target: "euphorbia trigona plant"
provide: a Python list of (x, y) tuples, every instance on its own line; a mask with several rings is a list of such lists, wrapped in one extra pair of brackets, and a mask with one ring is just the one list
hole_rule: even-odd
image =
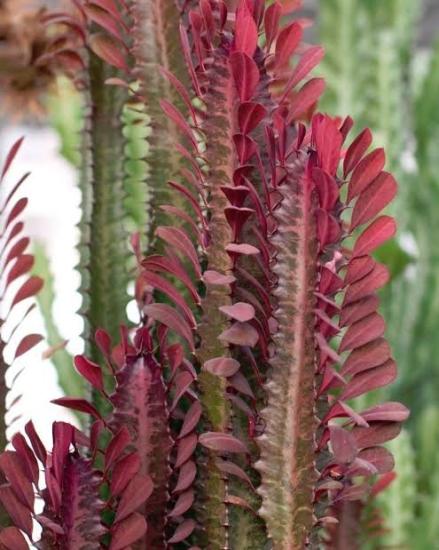
[[(396, 182), (384, 171), (385, 157), (382, 149), (369, 150), (373, 138), (367, 128), (351, 141), (348, 136), (354, 122), (313, 113), (325, 83), (308, 75), (323, 56), (322, 48), (304, 46), (300, 20), (280, 25), (281, 17), (297, 8), (254, 0), (172, 2), (90, 0), (76, 3), (93, 52), (88, 52), (91, 107), (86, 128), (83, 189), (92, 168), (82, 244), (105, 261), (103, 265), (92, 257), (89, 264), (91, 299), (84, 308), (96, 336), (89, 356), (75, 357), (75, 368), (93, 388), (93, 403), (78, 395), (59, 399), (55, 403), (91, 415), (92, 425), (87, 435), (65, 424), (54, 424), (54, 450), (46, 452), (30, 423), (27, 427), (31, 448), (20, 434), (12, 441), (15, 450), (3, 453), (0, 465), (6, 479), (0, 497), (15, 526), (3, 529), (0, 541), (7, 549), (26, 547), (22, 532), (31, 537), (32, 517), (42, 525), (41, 548), (126, 548), (293, 549), (318, 548), (321, 540), (332, 540), (338, 509), (366, 497), (374, 479), (393, 470), (393, 456), (381, 445), (396, 436), (408, 411), (399, 403), (384, 403), (356, 413), (351, 400), (393, 382), (397, 370), (386, 340), (376, 292), (387, 282), (389, 272), (370, 255), (395, 233), (395, 221), (381, 212), (395, 196)], [(125, 320), (125, 298), (112, 302), (110, 296), (122, 296), (126, 289), (110, 287), (126, 278), (126, 253), (118, 254), (121, 242), (112, 242), (124, 220), (114, 216), (120, 207), (121, 151), (111, 148), (124, 141), (117, 120), (124, 102), (151, 116), (150, 173), (141, 175), (151, 192), (153, 207), (148, 229), (134, 235), (130, 241), (137, 261), (135, 295), (141, 319), (136, 329), (121, 328), (119, 343), (114, 327)], [(45, 504), (41, 515), (34, 511), (34, 490)], [(44, 467), (46, 489), (38, 484), (38, 461)], [(178, 39), (185, 71), (174, 54)], [(331, 536), (320, 539), (330, 524)], [(179, 38), (168, 29), (179, 27)]]

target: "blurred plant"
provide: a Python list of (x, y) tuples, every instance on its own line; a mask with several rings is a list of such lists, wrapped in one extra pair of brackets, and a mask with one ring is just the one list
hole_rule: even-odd
[[(0, 532), (0, 542), (9, 550), (26, 545), (22, 532), (32, 539), (32, 518), (44, 530), (36, 546), (47, 549), (102, 547), (110, 550), (184, 547), (300, 549), (319, 546), (322, 533), (337, 521), (339, 507), (368, 498), (376, 476), (391, 473), (394, 458), (383, 444), (397, 436), (409, 411), (397, 402), (386, 402), (355, 412), (352, 400), (389, 385), (396, 377), (396, 366), (384, 336), (385, 324), (378, 312), (377, 292), (389, 281), (389, 270), (372, 258), (372, 253), (396, 234), (394, 218), (380, 214), (396, 195), (396, 180), (384, 170), (385, 154), (381, 147), (368, 152), (373, 136), (367, 128), (351, 141), (347, 140), (354, 121), (314, 113), (325, 82), (309, 76), (324, 55), (321, 47), (304, 47), (301, 21), (280, 24), (282, 14), (293, 13), (300, 4), (242, 0), (228, 3), (206, 0), (182, 2), (87, 0), (76, 2), (78, 14), (62, 19), (86, 33), (89, 49), (81, 54), (86, 68), (75, 79), (83, 86), (84, 114), (81, 148), (82, 209), (80, 251), (86, 354), (75, 357), (75, 368), (94, 389), (90, 400), (79, 396), (61, 398), (54, 402), (92, 417), (89, 438), (66, 424), (55, 424), (52, 454), (43, 449), (30, 423), (27, 428), (33, 451), (19, 434), (15, 439), (14, 450), (0, 454), (0, 468), (7, 481), (0, 489), (0, 498), (14, 525)], [(125, 327), (129, 282), (134, 282), (140, 324), (133, 332)], [(136, 264), (130, 273), (126, 220), (137, 226), (149, 222), (130, 238)], [(39, 490), (37, 459), (44, 469), (46, 489)], [(35, 513), (34, 491), (43, 502), (43, 514)], [(139, 189), (145, 213), (135, 203)]]

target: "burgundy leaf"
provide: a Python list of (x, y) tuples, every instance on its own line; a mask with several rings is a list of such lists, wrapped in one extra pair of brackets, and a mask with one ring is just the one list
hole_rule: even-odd
[(14, 358), (16, 359), (31, 349), (43, 340), (43, 336), (36, 334), (30, 334), (23, 337), (16, 349)]
[(194, 124), (198, 123), (197, 122), (195, 111), (190, 97), (188, 92), (187, 92), (186, 88), (183, 84), (174, 74), (169, 71), (164, 67), (160, 67), (159, 69), (162, 74), (174, 87), (179, 94), (182, 99), (184, 103), (191, 113)]
[(180, 439), (178, 443), (177, 452), (177, 456), (175, 464), (175, 468), (179, 468), (191, 457), (194, 452), (198, 442), (198, 436), (194, 433), (190, 433), (190, 434)]
[(218, 309), (222, 312), (231, 318), (242, 323), (252, 320), (255, 316), (255, 311), (254, 307), (250, 304), (242, 302), (237, 302), (232, 305), (228, 306), (223, 306)]
[(380, 216), (366, 228), (358, 239), (353, 250), (353, 256), (356, 257), (371, 253), (389, 239), (395, 235), (396, 231), (396, 224), (393, 218), (386, 216)]
[(354, 170), (348, 188), (348, 194), (347, 201), (348, 203), (362, 192), (380, 173), (383, 169), (385, 164), (385, 154), (383, 149), (379, 148), (374, 150), (361, 160)]
[(65, 397), (52, 400), (52, 403), (64, 407), (89, 414), (95, 418), (100, 419), (102, 418), (100, 414), (94, 406), (84, 399), (72, 397)]
[(372, 142), (372, 132), (367, 128), (362, 131), (352, 143), (349, 147), (344, 158), (343, 169), (344, 178), (353, 170), (366, 152), (370, 146)]
[(336, 461), (343, 464), (349, 464), (353, 461), (357, 454), (358, 450), (355, 439), (351, 432), (335, 425), (329, 427), (331, 445), (334, 455)]
[(366, 410), (361, 413), (362, 417), (368, 422), (380, 421), (387, 422), (404, 422), (409, 416), (409, 410), (402, 404), (395, 402), (388, 402), (374, 406)]
[[(343, 309), (347, 306), (367, 296), (372, 294), (377, 290), (384, 286), (388, 281), (390, 277), (390, 273), (386, 266), (376, 263), (372, 260), (367, 266), (367, 270), (372, 264), (372, 268), (366, 275), (349, 286), (345, 294), (343, 304)], [(362, 257), (357, 260), (361, 260)]]
[(315, 46), (307, 49), (305, 53), (302, 55), (294, 69), (286, 85), (281, 101), (282, 102), (293, 88), (309, 74), (318, 64), (323, 57), (325, 52), (323, 48), (319, 46)]
[(351, 220), (350, 231), (352, 231), (359, 226), (369, 221), (374, 217), (390, 203), (396, 195), (397, 189), (397, 184), (393, 176), (386, 172), (382, 172), (365, 189), (358, 198), (353, 211)]
[(350, 349), (354, 349), (362, 346), (384, 335), (385, 325), (383, 318), (378, 313), (373, 313), (356, 322), (348, 328), (340, 344), (339, 353)]
[(296, 22), (293, 22), (283, 29), (279, 34), (276, 41), (275, 60), (276, 67), (277, 69), (281, 68), (288, 63), (291, 57), (297, 48), (302, 38), (303, 32), (302, 26)]
[(199, 401), (195, 401), (190, 407), (186, 413), (184, 419), (180, 432), (178, 437), (181, 439), (193, 431), (197, 426), (202, 414), (202, 409), (201, 405)]
[(377, 367), (387, 361), (391, 355), (391, 350), (387, 341), (383, 338), (379, 338), (371, 342), (370, 342), (365, 345), (355, 349), (349, 356), (342, 367), (341, 373), (343, 376), (350, 375), (354, 375), (371, 368)]
[(282, 8), (278, 1), (275, 1), (266, 9), (264, 19), (264, 26), (266, 38), (267, 47), (267, 51), (269, 51), (274, 40), (277, 35), (279, 27), (280, 18), (282, 14)]
[(90, 47), (95, 54), (106, 62), (122, 71), (127, 72), (128, 70), (128, 66), (125, 53), (121, 47), (121, 42), (116, 40), (108, 35), (101, 33), (90, 36)]
[(10, 484), (14, 493), (21, 503), (27, 507), (29, 511), (33, 511), (34, 495), (32, 483), (27, 474), (26, 467), (23, 463), (19, 455), (14, 451), (9, 451), (7, 450), (0, 454), (0, 468)]
[(201, 434), (199, 440), (202, 445), (210, 450), (222, 453), (224, 452), (231, 453), (249, 453), (244, 443), (232, 435), (227, 433), (217, 432), (206, 432)]
[(203, 364), (203, 369), (215, 375), (219, 376), (228, 377), (232, 376), (238, 372), (240, 368), (239, 362), (232, 358), (228, 357), (219, 357), (208, 360)]
[(150, 477), (138, 474), (133, 477), (124, 491), (117, 508), (115, 519), (116, 523), (120, 522), (126, 518), (138, 509), (150, 496), (153, 490), (153, 484)]
[(196, 464), (192, 461), (187, 461), (180, 469), (178, 479), (176, 485), (173, 490), (173, 493), (176, 493), (184, 491), (192, 485), (195, 479), (197, 471)]
[(117, 40), (122, 41), (122, 36), (121, 32), (117, 23), (111, 15), (105, 10), (95, 5), (92, 4), (84, 5), (84, 9), (89, 19), (97, 24), (104, 29), (110, 34), (114, 36)]
[(32, 255), (25, 254), (18, 257), (14, 265), (9, 272), (5, 284), (6, 287), (10, 285), (11, 282), (28, 272), (32, 267), (34, 263), (34, 259)]
[(96, 330), (95, 337), (95, 341), (101, 352), (108, 361), (111, 356), (111, 339), (108, 333), (100, 328)]
[(74, 362), (76, 369), (92, 386), (100, 391), (104, 390), (102, 370), (100, 366), (81, 355), (77, 355), (74, 359)]
[(8, 171), (18, 152), (23, 142), (24, 138), (24, 136), (23, 136), (16, 141), (9, 150), (9, 151), (6, 158), (0, 178), (0, 180), (3, 180)]
[(17, 528), (13, 527), (6, 527), (1, 530), (0, 535), (0, 544), (6, 550), (28, 550), (29, 547), (24, 537), (21, 532)]
[(134, 513), (124, 520), (116, 524), (113, 528), (112, 533), (112, 537), (109, 550), (126, 550), (134, 543), (144, 536), (147, 530), (147, 523), (144, 517), (138, 513)]
[(119, 459), (119, 458), (127, 448), (131, 441), (131, 437), (127, 427), (123, 425), (118, 432), (114, 435), (107, 447), (105, 454), (105, 468), (109, 469), (114, 462)]
[(28, 298), (33, 296), (39, 292), (43, 286), (44, 282), (41, 278), (36, 276), (32, 276), (26, 281), (22, 285), (15, 295), (11, 305), (11, 308), (22, 301)]
[(0, 500), (13, 523), (30, 537), (31, 537), (33, 528), (31, 512), (19, 501), (11, 487), (7, 485), (2, 485), (0, 488)]
[(138, 454), (135, 452), (126, 456), (117, 462), (114, 467), (111, 479), (110, 492), (113, 497), (119, 496), (126, 487), (132, 478), (138, 473), (140, 466), (140, 459)]
[(238, 119), (240, 131), (244, 134), (248, 134), (252, 132), (260, 123), (266, 116), (267, 112), (264, 106), (259, 103), (251, 102), (245, 102), (240, 104), (238, 111)]
[(253, 485), (249, 477), (241, 467), (230, 461), (223, 460), (217, 459), (216, 463), (219, 470), (224, 473), (229, 475), (233, 475), (246, 482), (249, 486), (253, 488)]
[(379, 304), (379, 298), (375, 295), (369, 295), (355, 302), (343, 307), (340, 316), (340, 327), (349, 326), (377, 311)]
[(388, 450), (383, 447), (373, 447), (362, 450), (359, 454), (358, 457), (369, 462), (375, 466), (379, 474), (383, 474), (391, 471), (394, 467), (394, 460), (392, 454)]
[(325, 81), (321, 78), (313, 78), (303, 85), (301, 89), (296, 94), (291, 102), (289, 116), (289, 122), (293, 121), (299, 118), (315, 104), (325, 89)]
[(197, 253), (191, 241), (187, 236), (184, 231), (178, 228), (170, 227), (159, 227), (156, 231), (157, 236), (159, 237), (176, 249), (180, 251), (185, 257), (189, 259), (193, 267), (198, 278), (201, 278), (201, 272)]
[(190, 509), (193, 504), (194, 500), (194, 493), (193, 489), (189, 489), (186, 491), (181, 493), (178, 497), (173, 509), (168, 513), (168, 517), (174, 518), (180, 516), (184, 514)]
[(357, 445), (359, 449), (380, 445), (397, 437), (401, 430), (401, 424), (394, 422), (377, 422), (372, 424), (368, 427), (354, 427), (352, 433), (355, 438)]
[(182, 371), (177, 374), (174, 380), (173, 384), (175, 388), (174, 398), (171, 407), (171, 411), (176, 407), (179, 401), (191, 386), (194, 380), (193, 376), (190, 372), (186, 371)]
[(237, 12), (235, 27), (235, 48), (237, 52), (241, 52), (251, 57), (253, 57), (257, 46), (258, 32), (255, 21), (247, 9), (242, 9)]
[(25, 426), (25, 431), (29, 439), (34, 452), (36, 456), (40, 461), (44, 466), (46, 464), (47, 456), (46, 450), (43, 444), (36, 431), (32, 421), (29, 421)]
[(198, 144), (195, 136), (190, 126), (186, 120), (177, 108), (166, 99), (160, 100), (160, 105), (165, 114), (167, 115), (190, 141), (196, 151), (198, 151)]
[(23, 463), (28, 479), (35, 484), (39, 483), (38, 482), (39, 474), (38, 464), (34, 454), (32, 451), (23, 435), (17, 432), (12, 438), (11, 442), (18, 455), (19, 455)]
[(218, 272), (211, 270), (206, 270), (203, 275), (203, 279), (206, 284), (215, 285), (227, 285), (231, 284), (237, 280), (233, 275), (224, 275)]
[(221, 341), (236, 345), (255, 347), (259, 339), (259, 335), (257, 331), (253, 326), (248, 323), (235, 322), (232, 326), (221, 333), (219, 337)]
[(188, 537), (192, 533), (195, 528), (195, 521), (192, 519), (187, 519), (180, 524), (177, 528), (173, 535), (167, 542), (171, 544), (175, 544), (180, 542)]
[[(395, 362), (390, 359), (382, 365), (373, 369), (370, 369), (354, 376), (345, 389), (343, 393), (339, 398), (343, 400), (348, 400), (392, 383), (395, 379), (397, 374), (397, 370)], [(363, 414), (362, 417), (369, 421)]]
[(172, 307), (166, 304), (151, 304), (144, 307), (144, 313), (149, 317), (161, 323), (183, 337), (188, 343), (192, 351), (194, 348), (194, 343), (192, 331), (191, 329), (183, 317)]
[(255, 92), (257, 84), (258, 84), (260, 79), (259, 70), (254, 60), (244, 53), (240, 52), (234, 52), (230, 57), (230, 66), (234, 80), (241, 102), (245, 102), (251, 100)]

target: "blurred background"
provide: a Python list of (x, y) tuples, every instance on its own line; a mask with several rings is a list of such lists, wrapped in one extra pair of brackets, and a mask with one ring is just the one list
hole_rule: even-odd
[[(308, 43), (323, 43), (327, 55), (319, 71), (327, 80), (327, 91), (320, 108), (329, 114), (354, 117), (358, 132), (367, 125), (373, 130), (376, 146), (385, 146), (387, 153), (387, 169), (395, 174), (399, 183), (399, 196), (391, 208), (399, 223), (399, 236), (379, 251), (379, 259), (390, 267), (392, 281), (381, 295), (381, 308), (387, 320), (388, 333), (399, 367), (399, 378), (392, 388), (371, 398), (403, 401), (411, 410), (411, 416), (401, 436), (389, 445), (396, 458), (397, 477), (388, 489), (370, 502), (371, 518), (377, 511), (383, 520), (384, 530), (377, 534), (372, 521), (363, 528), (363, 548), (439, 550), (439, 29), (439, 0), (304, 0), (300, 16), (315, 22), (305, 31)], [(32, 170), (32, 176), (22, 190), (30, 198), (26, 221), (37, 258), (36, 269), (47, 281), (31, 323), (47, 334), (48, 345), (62, 348), (51, 357), (42, 360), (47, 344), (40, 344), (26, 359), (8, 372), (9, 381), (24, 367), (12, 394), (11, 431), (17, 431), (30, 416), (47, 441), (50, 437), (49, 421), (70, 416), (47, 402), (65, 392), (74, 394), (76, 381), (70, 377), (71, 354), (81, 351), (81, 322), (74, 313), (79, 307), (79, 277), (75, 270), (80, 197), (77, 181), (79, 131), (81, 124), (81, 101), (67, 79), (60, 79), (29, 106), (19, 102), (0, 78), (0, 100), (2, 111), (0, 122), (0, 152), (3, 156), (16, 138), (26, 134), (25, 144), (6, 184), (11, 186), (24, 171)], [(0, 0), (0, 71), (7, 42)], [(370, 398), (359, 407), (371, 405)]]

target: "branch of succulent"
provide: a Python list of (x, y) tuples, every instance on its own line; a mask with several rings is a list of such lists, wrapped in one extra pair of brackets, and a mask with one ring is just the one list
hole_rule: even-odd
[[(167, 67), (162, 72), (169, 92), (161, 101), (162, 117), (172, 126), (173, 154), (180, 154), (169, 185), (178, 202), (160, 205), (170, 216), (168, 225), (157, 225), (148, 254), (143, 258), (138, 236), (132, 240), (139, 266), (135, 295), (142, 321), (131, 342), (125, 328), (114, 350), (108, 332), (99, 329), (95, 339), (111, 381), (104, 380), (97, 360), (77, 356), (74, 366), (112, 408), (108, 415), (81, 398), (61, 398), (56, 403), (90, 414), (94, 419), (85, 456), (78, 454), (85, 436), (65, 436), (67, 428), (57, 431), (54, 442), (75, 465), (71, 474), (53, 472), (57, 450), (46, 464), (49, 479), (44, 498), (55, 498), (43, 515), (44, 548), (61, 548), (70, 528), (85, 549), (84, 503), (71, 496), (97, 468), (105, 485), (106, 506), (101, 515), (104, 531), (91, 529), (94, 544), (109, 549), (183, 548), (300, 550), (319, 547), (326, 529), (332, 529), (343, 503), (366, 499), (377, 476), (388, 475), (394, 460), (383, 444), (396, 436), (409, 411), (399, 403), (383, 403), (356, 413), (353, 399), (393, 382), (397, 370), (384, 335), (384, 321), (378, 313), (377, 291), (388, 281), (387, 269), (372, 258), (373, 252), (396, 232), (395, 220), (381, 213), (397, 192), (394, 178), (383, 170), (386, 158), (381, 148), (368, 152), (373, 138), (367, 129), (346, 146), (353, 122), (314, 113), (325, 82), (309, 75), (322, 57), (323, 49), (305, 45), (300, 20), (281, 26), (282, 6), (278, 1), (266, 6), (263, 0), (241, 0), (228, 9), (223, 1), (203, 0), (185, 3), (180, 26), (181, 51), (186, 65), (188, 86)], [(108, 82), (129, 91), (136, 102), (145, 102), (143, 80), (137, 88), (139, 60), (120, 32), (138, 2), (88, 1), (97, 7), (92, 20), (104, 30), (94, 42), (94, 52), (120, 72)], [(4, 470), (8, 483), (6, 502), (19, 502), (27, 511), (12, 518), (17, 528), (27, 532), (23, 518), (32, 518), (32, 503), (23, 499), (15, 468)], [(141, 501), (114, 490), (116, 475), (141, 475), (150, 489)], [(130, 498), (133, 528), (121, 527), (119, 507)], [(14, 527), (0, 535), (3, 545), (6, 536), (19, 536)], [(49, 497), (53, 475), (58, 486)], [(134, 26), (136, 41), (142, 28)]]

